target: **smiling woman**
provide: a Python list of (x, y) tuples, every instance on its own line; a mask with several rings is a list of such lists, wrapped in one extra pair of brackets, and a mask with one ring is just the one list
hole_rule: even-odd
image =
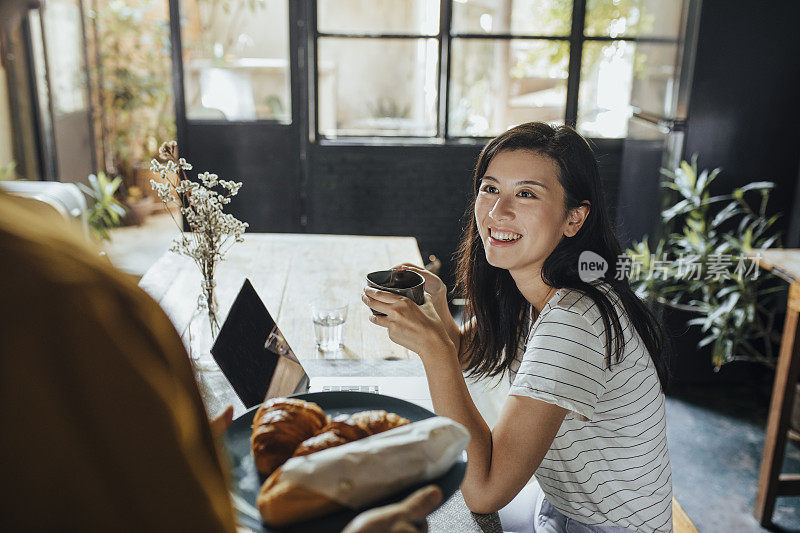
[[(608, 270), (595, 272), (591, 279), (581, 275), (580, 260), (590, 254), (593, 261), (615, 264), (620, 248), (605, 208), (597, 164), (589, 144), (571, 128), (530, 122), (513, 128), (488, 143), (477, 161), (470, 221), (463, 236), (459, 266), (459, 289), (467, 300), (465, 326), (459, 328), (450, 316), (442, 290), (430, 290), (422, 307), (398, 295), (367, 288), (364, 303), (386, 315), (369, 319), (387, 329), (391, 339), (419, 354), (425, 368), (436, 412), (462, 423), (470, 432), (469, 461), (462, 492), (470, 510), (480, 513), (499, 511), (505, 531), (534, 532), (533, 523), (549, 532), (579, 530), (608, 533), (634, 530), (647, 533), (672, 531), (672, 483), (667, 447), (663, 391), (667, 377), (662, 330), (650, 311), (632, 292), (626, 278)], [(494, 376), (508, 371), (511, 381), (510, 393), (497, 423), (491, 431), (469, 396), (462, 371), (479, 376)], [(432, 273), (416, 268), (426, 279), (426, 288), (442, 286)]]
[[(597, 163), (586, 140), (569, 127), (554, 128), (544, 123), (528, 123), (513, 128), (489, 142), (480, 154), (475, 173), (474, 201), (469, 209), (474, 211), (461, 242), (458, 269), (458, 289), (467, 299), (466, 316), (483, 326), (467, 329), (464, 340), (470, 348), (461, 351), (465, 365), (475, 376), (494, 376), (509, 369), (528, 321), (539, 312), (555, 288), (568, 287), (585, 292), (598, 304), (605, 329), (614, 331), (615, 345), (605, 347), (607, 366), (612, 364), (612, 351), (618, 360), (622, 353), (616, 341), (622, 338), (619, 320), (609, 301), (597, 287), (582, 280), (579, 271), (580, 254), (589, 251), (615, 266), (621, 250), (606, 209)], [(634, 295), (626, 279), (617, 279), (614, 271), (608, 271), (601, 279), (614, 288), (651, 354), (662, 386), (666, 386), (667, 374), (660, 328), (647, 307)], [(522, 235), (518, 240), (505, 241), (491, 232), (510, 232)]]

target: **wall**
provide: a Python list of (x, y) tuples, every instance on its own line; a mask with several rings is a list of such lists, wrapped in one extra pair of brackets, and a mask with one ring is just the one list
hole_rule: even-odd
[[(728, 190), (754, 180), (776, 181), (777, 187), (770, 200), (771, 212), (783, 211), (785, 215), (780, 222), (780, 229), (787, 230), (792, 213), (798, 206), (793, 204), (800, 160), (800, 106), (798, 102), (798, 88), (800, 84), (800, 36), (796, 25), (800, 18), (800, 2), (791, 1), (755, 2), (744, 0), (704, 0), (701, 16), (694, 79), (689, 107), (685, 154), (699, 153), (699, 166), (704, 167), (722, 167), (726, 170), (715, 182), (717, 190)], [(793, 242), (785, 242), (786, 246), (798, 246), (797, 237)]]
[[(481, 145), (455, 145), (438, 146), (364, 146), (326, 145), (316, 146), (312, 152), (311, 174), (308, 185), (309, 233), (324, 233), (386, 235), (410, 235), (417, 238), (423, 259), (433, 252), (442, 260), (445, 281), (452, 287), (452, 255), (456, 250), (463, 226), (463, 217), (471, 199), (473, 174)], [(613, 214), (614, 201), (616, 197), (622, 146), (617, 142), (598, 142), (596, 149), (607, 198)]]
[(299, 232), (300, 208), (298, 175), (299, 167), (296, 149), (296, 133), (291, 126), (266, 127), (258, 122), (240, 123), (236, 127), (223, 129), (213, 123), (198, 122), (185, 129), (179, 140), (182, 155), (194, 166), (192, 173), (207, 171), (215, 173), (222, 179), (244, 182), (243, 187), (226, 210), (241, 220), (250, 224), (249, 232)]
[(445, 261), (456, 249), (461, 230), (460, 220), (470, 200), (472, 175), (480, 146), (317, 146), (313, 153), (312, 174), (308, 186), (309, 231), (314, 233), (370, 234), (377, 235), (411, 235), (417, 238), (424, 259), (432, 252)]

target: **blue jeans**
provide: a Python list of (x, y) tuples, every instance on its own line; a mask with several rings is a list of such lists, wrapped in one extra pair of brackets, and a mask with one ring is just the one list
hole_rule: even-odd
[(564, 515), (549, 503), (537, 482), (533, 481), (525, 487), (520, 492), (508, 505), (499, 511), (499, 515), (504, 532), (509, 533), (633, 533), (632, 530), (615, 526), (597, 526), (584, 524)]

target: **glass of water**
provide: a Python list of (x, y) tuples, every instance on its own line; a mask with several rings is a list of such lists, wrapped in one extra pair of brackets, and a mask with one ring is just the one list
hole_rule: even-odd
[(311, 310), (317, 348), (321, 351), (326, 352), (340, 350), (343, 346), (343, 334), (344, 326), (347, 317), (348, 305), (340, 302), (321, 301), (311, 304)]

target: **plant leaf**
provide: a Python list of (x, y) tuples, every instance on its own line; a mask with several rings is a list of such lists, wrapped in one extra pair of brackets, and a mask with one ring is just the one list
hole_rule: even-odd
[(775, 188), (775, 183), (766, 181), (759, 182), (752, 182), (741, 187), (738, 189), (743, 193), (752, 190), (769, 190)]
[(734, 197), (730, 194), (726, 194), (724, 195), (719, 195), (703, 199), (700, 203), (700, 205), (710, 205), (710, 204), (725, 200), (730, 200)]
[(714, 227), (718, 226), (724, 222), (737, 215), (744, 213), (745, 211), (737, 206), (738, 205), (734, 203), (730, 203), (724, 208), (713, 218), (711, 222), (711, 226)]
[(714, 334), (705, 337), (698, 342), (697, 347), (700, 348), (704, 347), (716, 340), (717, 336)]
[(694, 188), (696, 181), (696, 174), (693, 167), (686, 161), (681, 161), (680, 167), (687, 179), (690, 186)]
[(671, 220), (681, 212), (691, 205), (689, 199), (684, 199), (676, 204), (670, 208), (662, 212), (662, 219), (665, 223)]

